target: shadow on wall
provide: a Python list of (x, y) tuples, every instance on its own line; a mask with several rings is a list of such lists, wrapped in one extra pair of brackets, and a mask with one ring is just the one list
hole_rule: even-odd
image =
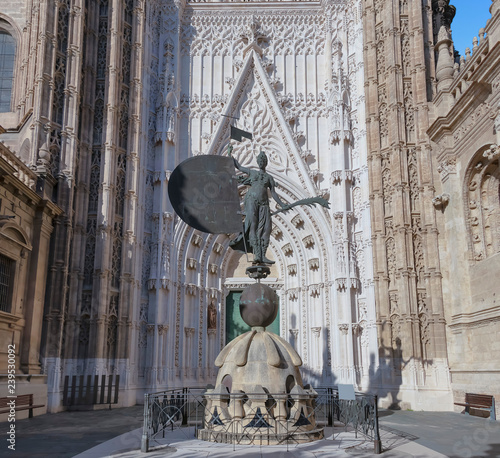
[[(328, 351), (328, 342), (329, 334), (327, 329), (323, 328), (320, 335), (322, 346), (321, 360), (318, 359), (317, 364), (320, 367), (308, 367), (304, 364), (300, 369), (304, 385), (310, 384), (313, 387), (330, 386), (335, 386), (337, 378), (331, 368), (331, 356)], [(303, 359), (302, 349), (299, 346), (298, 332), (292, 332), (289, 341), (290, 343), (301, 357)], [(292, 314), (290, 318), (290, 330), (297, 330), (297, 318), (295, 314)], [(315, 349), (314, 345), (308, 345), (308, 355), (310, 361), (315, 361), (313, 353)]]
[[(376, 358), (374, 353), (370, 353), (369, 384), (367, 391), (372, 394), (376, 394), (382, 401), (382, 405), (388, 409), (397, 410), (401, 410), (400, 388), (403, 383), (403, 370), (411, 363), (418, 366), (417, 358), (412, 356), (405, 361), (400, 337), (395, 338), (393, 344), (389, 346), (384, 344), (384, 340), (381, 336), (379, 348), (379, 363), (377, 368), (376, 363)], [(384, 328), (387, 322), (382, 323), (381, 335), (384, 335)], [(426, 360), (426, 364), (432, 364), (432, 360)]]

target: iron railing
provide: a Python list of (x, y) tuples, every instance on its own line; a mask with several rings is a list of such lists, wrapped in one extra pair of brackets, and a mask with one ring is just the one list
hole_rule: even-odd
[[(358, 434), (374, 443), (374, 452), (378, 454), (382, 452), (378, 421), (377, 396), (363, 393), (356, 393), (355, 400), (340, 400), (337, 388), (315, 388), (317, 395), (313, 404), (313, 409), (301, 416), (302, 420), (295, 422), (288, 421), (293, 408), (293, 401), (291, 397), (286, 402), (285, 414), (281, 403), (284, 394), (267, 394), (266, 412), (254, 411), (246, 406), (244, 427), (239, 429), (240, 433), (235, 433), (235, 422), (225, 420), (222, 416), (216, 415), (207, 409), (206, 388), (180, 388), (145, 395), (143, 434), (141, 444), (141, 452), (148, 452), (153, 444), (160, 445), (169, 443), (169, 433), (180, 430), (188, 440), (197, 437), (213, 437), (216, 441), (235, 445), (248, 444), (255, 435), (262, 438), (262, 429), (266, 427), (276, 444), (296, 444), (300, 426), (314, 414), (315, 423), (318, 427), (353, 428), (356, 438)], [(229, 402), (229, 410), (235, 409), (241, 399), (241, 394), (228, 394)], [(270, 426), (266, 426), (266, 418), (273, 418), (273, 433)], [(247, 398), (251, 398), (252, 394), (246, 393)], [(231, 413), (231, 418), (238, 416)]]
[(98, 376), (99, 375), (91, 376), (92, 375), (85, 376), (81, 375), (79, 376), (65, 376), (63, 392), (63, 405), (68, 407), (73, 406), (85, 406), (101, 404), (117, 404), (119, 395), (120, 375), (109, 375), (106, 381), (106, 375)]

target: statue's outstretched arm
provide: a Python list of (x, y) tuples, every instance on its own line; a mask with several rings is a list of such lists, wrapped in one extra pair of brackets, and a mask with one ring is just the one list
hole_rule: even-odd
[(236, 168), (242, 172), (248, 175), (250, 175), (250, 169), (243, 166), (233, 157), (233, 159), (235, 167)]

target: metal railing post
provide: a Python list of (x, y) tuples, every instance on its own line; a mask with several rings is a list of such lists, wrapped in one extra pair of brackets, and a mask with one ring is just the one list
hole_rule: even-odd
[(374, 450), (375, 454), (379, 454), (382, 453), (382, 443), (380, 437), (378, 419), (378, 399), (377, 395), (374, 395)]
[(182, 391), (182, 411), (181, 409), (182, 415), (182, 426), (187, 426), (188, 424), (189, 405), (188, 402), (189, 402), (188, 397), (188, 388), (184, 387)]
[(145, 453), (149, 451), (149, 399), (149, 395), (145, 393), (144, 406), (144, 412), (143, 431), (141, 441), (141, 452)]
[(333, 391), (331, 388), (327, 388), (327, 425), (329, 426), (333, 426), (333, 421), (334, 423), (333, 416), (334, 405), (333, 400)]

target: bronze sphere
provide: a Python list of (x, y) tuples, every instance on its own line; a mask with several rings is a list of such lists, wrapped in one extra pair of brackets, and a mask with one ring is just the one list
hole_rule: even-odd
[(240, 313), (244, 322), (251, 327), (267, 327), (273, 322), (277, 315), (279, 303), (277, 293), (270, 287), (259, 283), (255, 283), (244, 290), (240, 299)]

